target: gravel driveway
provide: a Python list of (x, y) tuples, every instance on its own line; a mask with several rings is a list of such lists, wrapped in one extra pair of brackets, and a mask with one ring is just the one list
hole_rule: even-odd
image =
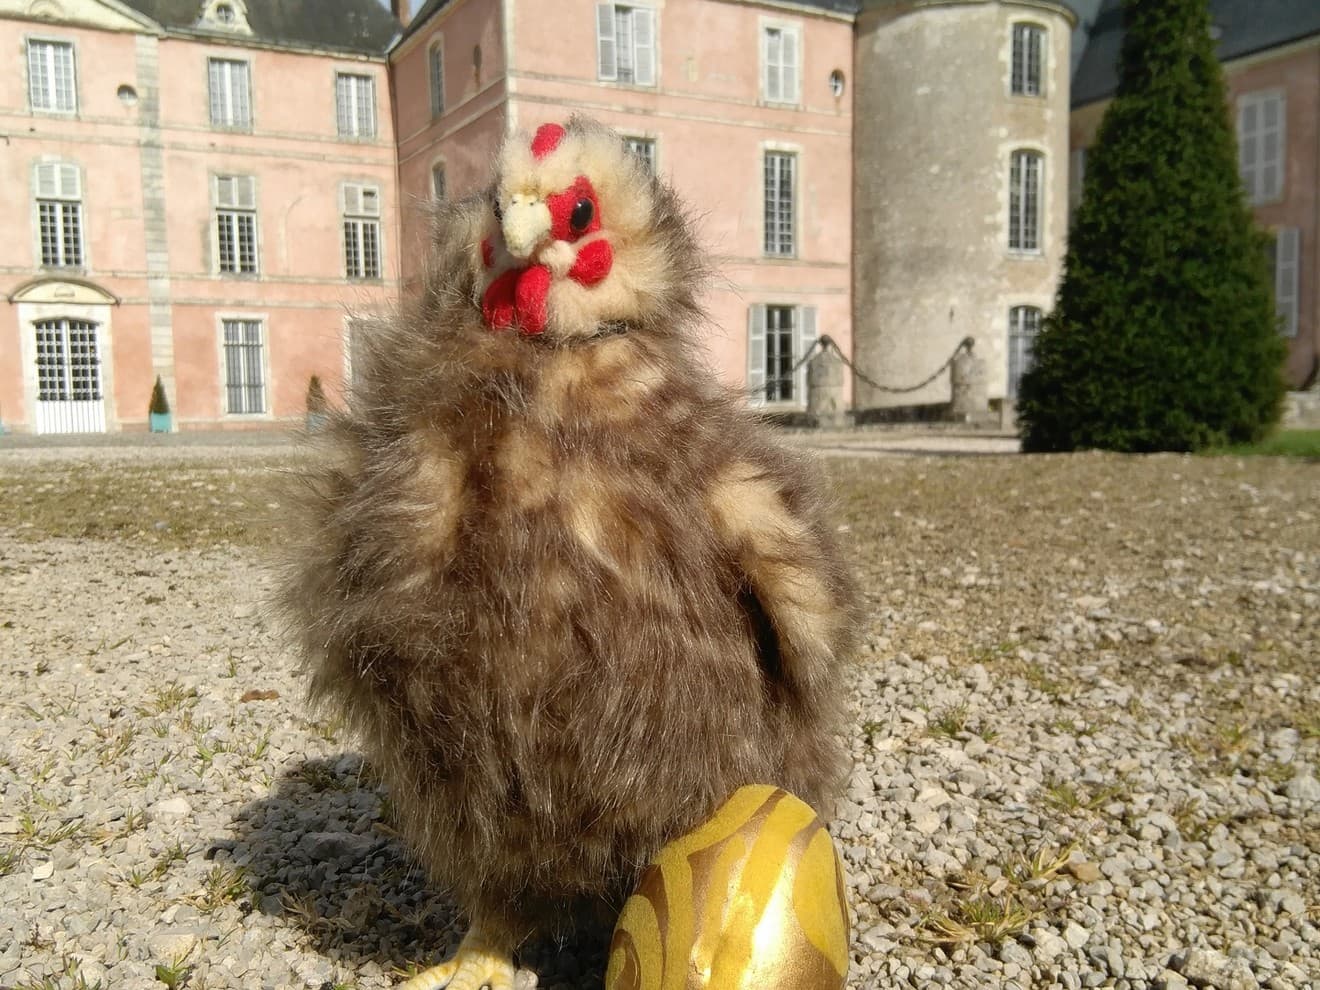
[[(1313, 987), (1320, 965), (1320, 465), (1285, 461), (1093, 455), (826, 459), (871, 608), (866, 645), (849, 679), (856, 769), (834, 831), (848, 863), (855, 923), (852, 987)], [(390, 803), (339, 728), (305, 710), (293, 660), (262, 613), (265, 550), (280, 541), (269, 480), (295, 452), (253, 444), (0, 448), (0, 988), (374, 988), (392, 985), (400, 970), (453, 949), (460, 931), (448, 901), (430, 888), (395, 840)], [(546, 987), (599, 987), (600, 938), (534, 948), (527, 957)]]

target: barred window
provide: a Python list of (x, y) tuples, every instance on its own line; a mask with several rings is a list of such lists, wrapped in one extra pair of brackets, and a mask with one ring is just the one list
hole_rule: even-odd
[(40, 245), (41, 265), (48, 267), (81, 267), (84, 263), (82, 213), (81, 172), (75, 163), (39, 163), (35, 171), (35, 185)]
[(624, 141), (628, 151), (644, 162), (650, 172), (655, 172), (655, 140), (637, 137), (625, 137)]
[(381, 275), (380, 246), (380, 204), (379, 189), (375, 186), (346, 182), (342, 189), (343, 227), (346, 276), (351, 279), (379, 279)]
[(433, 117), (437, 117), (443, 114), (445, 109), (445, 101), (443, 55), (441, 44), (438, 40), (430, 48), (428, 54), (430, 87), (431, 111)]
[(1245, 94), (1239, 98), (1237, 127), (1240, 172), (1249, 203), (1259, 204), (1277, 201), (1283, 197), (1285, 182), (1285, 95), (1280, 91)]
[(97, 401), (102, 398), (96, 323), (75, 319), (38, 320), (34, 325), (36, 337), (38, 400), (43, 402), (56, 401)]
[(223, 320), (223, 340), (226, 410), (227, 414), (258, 414), (266, 412), (265, 396), (262, 324), (259, 320)]
[(750, 399), (754, 404), (800, 402), (806, 399), (806, 366), (801, 361), (802, 357), (814, 348), (817, 340), (817, 307), (774, 304), (755, 304), (749, 307), (748, 330), (748, 358), (747, 381)]
[(650, 86), (655, 84), (655, 42), (654, 11), (648, 7), (609, 3), (597, 3), (597, 24), (598, 79)]
[(762, 36), (762, 69), (763, 97), (768, 102), (795, 104), (799, 102), (800, 35), (796, 28), (780, 27), (765, 27)]
[(376, 136), (375, 81), (372, 76), (343, 73), (336, 73), (336, 99), (338, 134), (342, 137), (368, 138)]
[(227, 274), (254, 274), (258, 273), (256, 224), (255, 179), (250, 176), (222, 176), (215, 177), (215, 189), (218, 271)]
[(208, 62), (210, 121), (212, 126), (243, 130), (249, 129), (252, 124), (250, 70), (247, 61), (211, 58)]
[(767, 151), (764, 156), (764, 250), (767, 255), (778, 256), (792, 256), (796, 253), (795, 230), (795, 187), (796, 155), (791, 153)]
[(1040, 96), (1043, 92), (1044, 29), (1035, 25), (1018, 23), (1013, 25), (1012, 40), (1012, 63), (1011, 92), (1017, 95)]
[(1040, 330), (1042, 318), (1042, 311), (1036, 307), (1024, 306), (1015, 306), (1009, 310), (1007, 397), (1016, 399), (1021, 378), (1032, 366), (1032, 351), (1035, 339)]
[(1027, 151), (1014, 151), (1011, 156), (1009, 203), (1009, 248), (1016, 251), (1035, 252), (1040, 251), (1041, 211), (1040, 207), (1042, 183), (1043, 156), (1037, 152)]
[(31, 110), (62, 113), (75, 113), (77, 108), (74, 50), (72, 43), (44, 40), (28, 40), (27, 47), (28, 83)]

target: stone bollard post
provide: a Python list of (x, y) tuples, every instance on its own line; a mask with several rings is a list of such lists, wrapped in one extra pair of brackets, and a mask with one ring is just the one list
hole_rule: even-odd
[(969, 346), (960, 351), (953, 360), (951, 367), (951, 400), (950, 415), (953, 420), (959, 422), (978, 422), (986, 419), (989, 411), (986, 365), (984, 361), (975, 355)]
[(832, 347), (824, 347), (807, 363), (807, 409), (808, 419), (816, 428), (833, 429), (844, 428), (849, 424), (844, 403), (845, 368), (842, 359)]

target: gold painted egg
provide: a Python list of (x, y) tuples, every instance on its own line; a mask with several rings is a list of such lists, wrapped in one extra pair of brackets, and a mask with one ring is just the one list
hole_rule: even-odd
[(849, 922), (842, 868), (833, 841), (814, 811), (800, 799), (772, 786), (758, 785), (739, 788), (706, 824), (666, 845), (649, 865), (618, 920), (611, 943), (605, 990), (842, 990), (848, 970)]

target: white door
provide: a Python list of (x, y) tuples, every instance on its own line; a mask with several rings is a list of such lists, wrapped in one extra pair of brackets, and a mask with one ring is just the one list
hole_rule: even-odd
[(106, 428), (97, 327), (92, 321), (63, 318), (35, 321), (38, 397), (36, 413), (36, 432), (40, 434), (71, 433), (104, 433)]

